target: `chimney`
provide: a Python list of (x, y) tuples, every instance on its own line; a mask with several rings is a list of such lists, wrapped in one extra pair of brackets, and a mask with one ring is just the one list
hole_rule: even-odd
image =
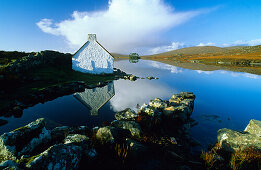
[(88, 34), (88, 41), (97, 41), (96, 38), (96, 34)]

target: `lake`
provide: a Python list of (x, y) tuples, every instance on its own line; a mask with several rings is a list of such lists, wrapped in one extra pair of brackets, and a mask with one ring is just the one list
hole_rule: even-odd
[(0, 134), (25, 125), (30, 122), (42, 117), (46, 118), (47, 122), (49, 128), (65, 125), (71, 126), (86, 125), (92, 128), (113, 120), (115, 113), (126, 108), (131, 108), (136, 111), (138, 106), (147, 103), (151, 99), (158, 97), (164, 99), (169, 99), (173, 94), (183, 91), (193, 92), (196, 96), (195, 105), (192, 117), (199, 123), (191, 131), (191, 135), (205, 146), (216, 141), (217, 130), (221, 128), (228, 128), (243, 131), (250, 119), (254, 119), (261, 120), (261, 76), (247, 73), (235, 72), (221, 70), (215, 71), (206, 71), (185, 69), (154, 61), (146, 60), (140, 60), (136, 63), (131, 63), (127, 60), (115, 61), (115, 67), (120, 69), (129, 74), (133, 74), (140, 77), (154, 76), (160, 78), (156, 80), (138, 79), (137, 81), (119, 80), (113, 82), (102, 88), (88, 89), (81, 93), (61, 97), (43, 104), (38, 104), (30, 108), (24, 110), (22, 117), (18, 118), (11, 117), (2, 119), (8, 120), (8, 124), (0, 126)]

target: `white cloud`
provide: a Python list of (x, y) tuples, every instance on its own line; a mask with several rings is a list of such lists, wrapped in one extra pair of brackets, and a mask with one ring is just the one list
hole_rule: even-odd
[(172, 73), (176, 73), (175, 74), (183, 72), (181, 68), (174, 66), (158, 62), (152, 61), (148, 61), (146, 62), (150, 63), (151, 66), (157, 68), (161, 69), (168, 70)]
[(227, 71), (221, 70), (223, 71), (218, 71), (222, 74), (229, 74), (234, 77), (244, 77), (253, 79), (257, 79), (261, 77), (260, 76), (255, 74), (241, 72), (237, 72)]
[(184, 43), (178, 42), (172, 42), (172, 44), (168, 46), (161, 46), (150, 49), (149, 52), (151, 54), (156, 54), (170, 51), (182, 48), (184, 47)]
[(201, 43), (196, 46), (215, 46), (217, 44), (210, 42), (206, 43)]
[(243, 40), (245, 41), (241, 40), (238, 40), (231, 43), (222, 44), (222, 46), (226, 47), (233, 46), (246, 46), (244, 45), (248, 46), (252, 46), (261, 45), (261, 39), (256, 39), (252, 40)]
[[(175, 12), (174, 9), (167, 5), (161, 0), (110, 0), (108, 4), (108, 9), (104, 11), (82, 12), (74, 11), (71, 18), (54, 24), (51, 19), (43, 19), (37, 23), (38, 27), (44, 32), (59, 36), (64, 36), (72, 48), (77, 49), (87, 40), (87, 33), (96, 33), (99, 41), (111, 52), (119, 52), (123, 53), (130, 52), (134, 49), (141, 46), (148, 47), (154, 47), (159, 41), (160, 36), (162, 32), (181, 24), (202, 13), (210, 12), (207, 10), (201, 10), (181, 12)], [(172, 44), (172, 49), (176, 49), (178, 44)]]
[(213, 73), (213, 71), (205, 71), (199, 70), (195, 70), (198, 74), (202, 74), (203, 73), (209, 75)]

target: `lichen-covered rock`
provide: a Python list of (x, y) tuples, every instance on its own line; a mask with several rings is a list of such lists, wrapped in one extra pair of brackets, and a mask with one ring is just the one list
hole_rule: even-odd
[(154, 100), (150, 100), (149, 102), (149, 106), (156, 108), (162, 109), (167, 107), (167, 103), (159, 98), (155, 98)]
[(257, 136), (261, 137), (261, 121), (252, 119), (247, 126), (244, 131), (244, 132), (248, 132), (248, 133), (257, 135)]
[(129, 108), (128, 108), (124, 110), (116, 113), (115, 116), (116, 120), (135, 120), (135, 117), (136, 119), (138, 115), (133, 110)]
[(116, 141), (121, 141), (128, 137), (132, 136), (131, 135), (129, 131), (129, 130), (107, 126), (105, 127), (103, 127), (99, 128), (96, 134), (96, 140), (101, 144), (111, 144), (115, 142)]
[(112, 126), (120, 128), (129, 130), (132, 136), (138, 138), (142, 137), (141, 136), (142, 131), (140, 125), (134, 121), (126, 121), (120, 120), (122, 121), (114, 121), (110, 124), (112, 124)]
[(189, 117), (190, 116), (192, 112), (190, 108), (187, 106), (183, 104), (182, 105), (176, 106), (177, 107), (172, 106), (164, 108), (163, 112), (163, 116), (167, 118), (167, 119), (164, 120), (168, 121), (173, 121), (175, 119), (179, 121), (185, 122), (188, 121)]
[(71, 134), (67, 136), (64, 140), (64, 144), (83, 144), (88, 142), (89, 140), (89, 138), (87, 136), (78, 134)]
[(15, 162), (11, 160), (7, 160), (1, 163), (0, 164), (0, 169), (11, 169), (14, 170), (12, 169), (16, 170), (14, 169), (19, 169), (18, 166), (19, 165)]
[(42, 131), (39, 135), (34, 138), (19, 152), (18, 152), (17, 156), (22, 156), (20, 155), (28, 154), (34, 150), (37, 146), (45, 144), (49, 142), (50, 140), (51, 142), (51, 138), (50, 131), (48, 130), (46, 130), (45, 126), (42, 130)]
[(74, 127), (64, 126), (60, 126), (62, 127), (57, 127), (52, 130), (51, 132), (52, 140), (58, 142), (60, 142), (64, 140), (67, 135), (72, 134), (77, 134), (86, 135), (90, 134), (90, 129), (86, 126)]
[(229, 129), (224, 128), (219, 130), (218, 131), (218, 137), (217, 135), (218, 142), (225, 150), (230, 151), (238, 150), (240, 147), (241, 149), (246, 148), (252, 146), (257, 147), (255, 148), (261, 149), (261, 137), (258, 136), (254, 134), (247, 133), (243, 133)]
[(81, 146), (79, 146), (72, 144), (59, 144), (52, 146), (42, 153), (29, 159), (30, 160), (26, 163), (26, 167), (30, 169), (77, 169), (79, 165), (79, 163), (81, 159), (83, 150)]
[[(170, 105), (176, 106), (177, 105), (181, 103), (185, 103), (192, 102), (191, 104), (195, 103), (193, 102), (195, 98), (195, 95), (191, 92), (180, 92), (182, 93), (172, 95), (171, 99), (169, 99)], [(185, 99), (191, 99), (189, 100), (183, 100)]]
[(144, 113), (148, 115), (153, 117), (158, 115), (158, 110), (151, 106), (144, 103), (141, 107), (138, 112), (140, 113)]
[[(0, 155), (3, 159), (4, 160), (9, 160), (7, 159), (16, 160), (18, 155), (19, 156), (27, 152), (31, 151), (40, 144), (44, 141), (48, 140), (50, 136), (48, 136), (48, 131), (44, 128), (45, 126), (45, 119), (41, 118), (33, 122), (32, 122), (25, 126), (4, 134), (0, 136)], [(29, 146), (26, 145), (31, 145)]]

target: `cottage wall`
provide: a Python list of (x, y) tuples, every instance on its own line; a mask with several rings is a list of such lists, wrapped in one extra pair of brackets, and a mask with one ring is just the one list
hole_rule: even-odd
[(80, 72), (96, 74), (105, 73), (113, 73), (114, 62), (114, 58), (103, 48), (95, 41), (94, 40), (92, 41), (88, 41), (74, 56), (72, 60), (72, 69), (76, 71), (80, 71)]

